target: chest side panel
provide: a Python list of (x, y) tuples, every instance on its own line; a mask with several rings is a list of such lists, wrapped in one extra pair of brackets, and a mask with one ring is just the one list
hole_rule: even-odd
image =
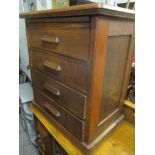
[(103, 74), (102, 96), (100, 107), (100, 113), (98, 125), (98, 133), (100, 133), (103, 128), (107, 128), (111, 123), (116, 121), (123, 113), (122, 111), (123, 103), (125, 99), (125, 96), (127, 88), (128, 79), (130, 75), (130, 70), (132, 61), (132, 57), (134, 50), (133, 37), (134, 33), (134, 22), (129, 20), (126, 20), (109, 18), (108, 23), (108, 35), (107, 48), (105, 60), (105, 68)]
[(128, 78), (130, 75), (130, 70), (132, 61), (132, 56), (134, 49), (134, 21), (130, 20), (111, 17), (92, 17), (92, 22), (90, 38), (90, 43), (92, 43), (90, 52), (92, 57), (91, 62), (91, 77), (89, 93), (89, 98), (87, 106), (88, 112), (87, 110), (86, 134), (85, 138), (87, 143), (91, 144), (91, 142), (100, 139), (116, 125), (123, 117), (123, 113), (122, 109), (123, 105), (123, 101), (125, 100), (125, 95), (127, 88)]

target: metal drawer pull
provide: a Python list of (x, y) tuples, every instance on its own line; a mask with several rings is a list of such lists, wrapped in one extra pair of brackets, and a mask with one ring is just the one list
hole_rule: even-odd
[(47, 83), (46, 83), (42, 86), (51, 93), (55, 95), (56, 96), (60, 96), (60, 91), (55, 88), (49, 84)]
[(47, 67), (48, 68), (56, 71), (59, 72), (62, 70), (60, 65), (57, 64), (52, 62), (46, 61), (43, 63), (44, 67)]
[(56, 117), (60, 117), (60, 112), (54, 107), (50, 104), (46, 103), (45, 103), (44, 107), (53, 115)]
[(59, 44), (60, 40), (59, 37), (54, 37), (46, 35), (42, 36), (40, 39), (41, 41), (55, 44)]

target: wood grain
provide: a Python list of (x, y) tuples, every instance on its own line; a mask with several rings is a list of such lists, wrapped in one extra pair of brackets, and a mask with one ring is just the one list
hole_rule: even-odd
[(88, 16), (81, 16), (76, 18), (72, 17), (67, 17), (63, 18), (65, 17), (60, 18), (62, 17), (56, 18), (40, 18), (38, 19), (39, 18), (35, 18), (31, 19), (31, 18), (26, 19), (26, 23), (85, 23), (86, 21), (86, 23), (90, 22), (90, 17)]
[[(116, 126), (123, 116), (123, 107), (127, 89), (132, 61), (132, 56), (134, 49), (134, 11), (117, 8), (100, 4), (93, 4), (89, 5), (76, 6), (54, 10), (41, 11), (21, 14), (20, 16), (26, 18), (26, 25), (28, 42), (28, 46), (30, 57), (30, 64), (32, 75), (33, 88), (35, 92), (35, 102), (51, 122), (55, 124), (68, 137), (80, 148), (86, 151), (85, 154), (89, 154), (91, 149), (98, 145), (95, 140), (101, 141), (103, 135), (111, 133), (112, 126)], [(60, 113), (60, 117), (56, 117), (58, 113)], [(51, 113), (56, 113), (55, 116)]]
[[(83, 134), (84, 122), (74, 116), (70, 113), (65, 110), (65, 109), (61, 107), (49, 98), (42, 93), (36, 89), (35, 88), (34, 95), (34, 100), (33, 104), (39, 108), (51, 121), (52, 123), (52, 120), (55, 120), (61, 125), (65, 128), (78, 139), (81, 141), (83, 141)], [(50, 106), (50, 104), (60, 113), (60, 117), (56, 117), (52, 115), (50, 110), (49, 112), (45, 107), (45, 105), (47, 102)], [(76, 126), (76, 131), (75, 129)]]
[[(81, 118), (81, 119), (85, 119), (86, 111), (86, 96), (64, 85), (45, 75), (33, 70), (32, 75), (33, 82), (33, 86), (34, 86), (37, 88), (53, 100), (73, 113), (77, 116)], [(48, 89), (44, 87), (45, 83), (48, 87)], [(59, 95), (56, 94), (58, 90), (59, 94)]]
[[(71, 24), (73, 23), (67, 24), (59, 24), (50, 23), (46, 24), (31, 24), (27, 25), (27, 30), (29, 38), (29, 46), (47, 50), (52, 52), (64, 55), (83, 60), (88, 60), (89, 54), (89, 29), (89, 25), (84, 23), (76, 24)], [(58, 43), (54, 43), (54, 42), (57, 37)], [(44, 37), (44, 41), (42, 41), (43, 39)], [(75, 54), (76, 52), (76, 56)]]
[(104, 15), (117, 17), (133, 19), (134, 17), (134, 11), (132, 10), (126, 9), (119, 7), (110, 6), (100, 3), (91, 3), (93, 4), (88, 4), (73, 6), (66, 7), (57, 9), (53, 9), (44, 11), (35, 11), (27, 13), (22, 13), (20, 14), (20, 18), (35, 18), (52, 17), (64, 17), (74, 15), (74, 16), (85, 15)]
[[(66, 57), (57, 55), (52, 53), (52, 54), (43, 50), (33, 49), (31, 51), (30, 49), (31, 57), (30, 59), (31, 63), (31, 67), (38, 70), (55, 79), (66, 84), (75, 89), (77, 89), (80, 91), (87, 93), (88, 89), (88, 65), (90, 65), (86, 62), (77, 61)], [(47, 62), (53, 64), (58, 64), (55, 66), (60, 66), (61, 70), (62, 71), (56, 72), (58, 71), (53, 70), (48, 67), (44, 65)]]
[(104, 20), (103, 17), (94, 17), (92, 18), (91, 35), (91, 48), (92, 58), (90, 76), (92, 77), (90, 81), (90, 89), (89, 98), (87, 106), (88, 111), (87, 112), (86, 134), (85, 139), (88, 144), (95, 136), (97, 132), (97, 125), (99, 121), (100, 108), (100, 104), (102, 96), (103, 75), (103, 70), (104, 72), (106, 54), (107, 42), (108, 24), (106, 18)]
[[(130, 155), (134, 155), (135, 153), (135, 139), (134, 141), (135, 135), (135, 131), (134, 126), (131, 125), (125, 121), (123, 121), (116, 129), (105, 137), (94, 149), (89, 152), (89, 155), (102, 155), (103, 153), (107, 155), (123, 155), (125, 154)], [(73, 140), (70, 139), (66, 137), (66, 134), (64, 134), (52, 123), (39, 111), (31, 105), (30, 104), (30, 108), (35, 115), (46, 128), (49, 132), (55, 139), (64, 149), (69, 155), (87, 155), (82, 150), (78, 148), (76, 144), (73, 143)]]
[[(108, 37), (108, 45), (107, 52), (105, 69), (104, 74), (103, 88), (103, 92), (101, 106), (100, 121), (104, 120), (105, 118), (122, 105), (122, 103), (120, 106), (120, 97), (122, 89), (122, 83), (123, 85), (125, 67), (128, 51), (128, 49), (130, 41), (130, 36), (123, 36), (125, 35), (121, 36)], [(122, 43), (123, 41), (123, 45)]]

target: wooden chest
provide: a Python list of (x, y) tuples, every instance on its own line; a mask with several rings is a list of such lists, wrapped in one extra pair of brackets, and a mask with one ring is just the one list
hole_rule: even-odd
[(33, 105), (38, 107), (51, 121), (54, 124), (63, 132), (75, 142), (79, 145), (83, 145), (88, 149), (92, 148), (99, 141), (113, 128), (123, 119), (123, 104), (126, 96), (126, 92), (129, 79), (133, 52), (134, 52), (134, 12), (126, 9), (120, 9), (100, 4), (88, 4), (76, 6), (68, 7), (62, 9), (58, 9), (20, 14), (20, 17), (26, 19), (26, 26), (32, 78), (34, 94), (34, 98)]

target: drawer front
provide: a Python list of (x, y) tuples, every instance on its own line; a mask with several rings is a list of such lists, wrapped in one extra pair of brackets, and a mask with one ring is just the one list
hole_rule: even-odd
[(61, 105), (74, 114), (82, 119), (85, 119), (86, 112), (86, 96), (66, 86), (43, 74), (33, 70), (32, 73), (32, 77), (33, 85), (44, 93), (49, 97), (59, 104)]
[(66, 58), (59, 56), (54, 55), (56, 54), (49, 54), (45, 52), (38, 50), (35, 49), (30, 51), (31, 55), (31, 65), (32, 67), (37, 69), (60, 81), (74, 88), (78, 89), (82, 91), (87, 92), (88, 84), (88, 64), (86, 63), (80, 63), (71, 59)]
[(89, 52), (89, 31), (88, 24), (84, 23), (85, 24), (62, 24), (57, 24), (51, 23), (47, 24), (43, 23), (45, 24), (28, 24), (27, 27), (28, 36), (29, 46), (32, 47), (36, 47), (44, 49), (46, 49), (49, 51), (53, 52), (72, 57), (83, 60), (88, 60)]
[[(50, 118), (55, 120), (60, 124), (72, 134), (78, 139), (81, 141), (83, 141), (84, 122), (74, 116), (70, 113), (65, 110), (65, 109), (58, 105), (52, 100), (46, 96), (41, 93), (41, 92), (36, 89), (34, 89), (34, 103), (40, 105), (41, 109), (47, 113), (49, 117)], [(76, 131), (75, 129), (76, 126)]]

